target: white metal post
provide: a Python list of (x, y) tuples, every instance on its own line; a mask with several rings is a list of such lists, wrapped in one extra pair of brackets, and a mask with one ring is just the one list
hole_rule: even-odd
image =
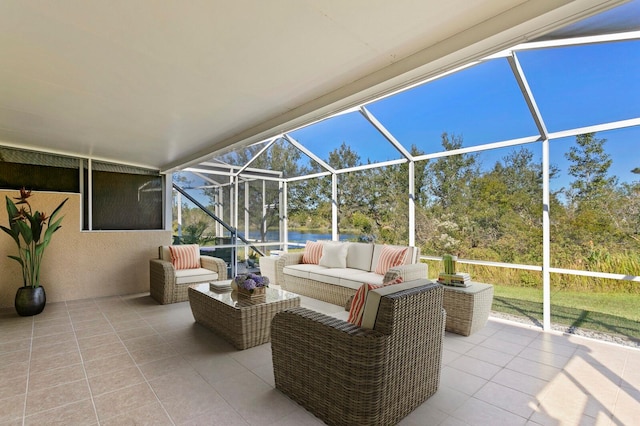
[(336, 173), (332, 173), (332, 197), (331, 195), (332, 203), (332, 240), (337, 242), (339, 238), (338, 233), (338, 176)]
[(409, 220), (409, 246), (415, 246), (415, 162), (410, 160), (408, 164), (409, 178), (408, 186), (409, 190), (408, 208)]
[(285, 250), (288, 246), (288, 209), (287, 205), (288, 201), (288, 185), (286, 181), (281, 183), (280, 211), (282, 220), (280, 240), (284, 242), (283, 243)]
[(542, 273), (543, 285), (543, 328), (546, 332), (551, 329), (550, 310), (550, 255), (550, 198), (549, 169), (550, 165), (549, 154), (549, 140), (545, 139), (542, 143), (543, 180), (543, 261)]

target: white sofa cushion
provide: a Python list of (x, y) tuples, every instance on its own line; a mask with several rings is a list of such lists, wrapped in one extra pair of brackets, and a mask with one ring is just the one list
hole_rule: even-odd
[(347, 260), (347, 255), (349, 243), (323, 243), (322, 257), (320, 258), (319, 265), (324, 266), (330, 268), (346, 268)]
[(419, 279), (382, 287), (368, 291), (362, 316), (362, 321), (361, 328), (374, 329), (381, 297), (401, 291), (432, 283), (427, 279)]
[(283, 274), (289, 275), (300, 278), (309, 278), (310, 272), (316, 272), (324, 270), (328, 268), (322, 266), (311, 264), (295, 264), (293, 265), (288, 265), (283, 268)]
[(357, 270), (357, 273), (351, 274), (345, 276), (340, 279), (340, 285), (346, 287), (357, 290), (363, 283), (368, 283), (376, 285), (382, 285), (384, 277), (383, 275), (376, 274), (372, 272), (366, 272)]
[(194, 282), (214, 281), (218, 280), (218, 273), (207, 269), (201, 268), (195, 268), (193, 269), (189, 269), (175, 270), (176, 284), (182, 284)]
[(318, 271), (310, 272), (309, 279), (319, 281), (325, 283), (336, 285), (340, 285), (341, 278), (355, 274), (361, 272), (361, 271), (355, 269), (343, 268), (328, 268)]
[(374, 245), (367, 243), (351, 243), (348, 248), (347, 257), (347, 267), (352, 268), (359, 269), (363, 271), (371, 271), (371, 264), (373, 253)]

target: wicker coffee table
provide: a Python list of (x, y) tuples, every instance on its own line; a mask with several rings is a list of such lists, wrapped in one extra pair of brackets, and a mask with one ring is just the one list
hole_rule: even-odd
[(292, 307), (300, 306), (300, 297), (296, 294), (282, 290), (267, 288), (263, 297), (253, 298), (238, 296), (237, 292), (223, 292), (211, 291), (208, 283), (190, 285), (188, 289), (188, 298), (195, 321), (215, 332), (231, 343), (238, 349), (244, 349), (270, 342), (270, 324), (276, 313)]
[(458, 287), (446, 285), (442, 285), (445, 290), (443, 301), (443, 306), (446, 311), (446, 330), (461, 335), (468, 336), (474, 333), (486, 325), (491, 308), (493, 299), (493, 285), (473, 282), (469, 287)]

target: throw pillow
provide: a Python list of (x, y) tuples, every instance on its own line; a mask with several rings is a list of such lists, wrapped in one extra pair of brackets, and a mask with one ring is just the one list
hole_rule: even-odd
[(371, 290), (384, 287), (391, 285), (402, 283), (404, 278), (398, 276), (395, 280), (383, 285), (366, 284), (361, 285), (352, 299), (347, 321), (357, 326), (361, 326), (368, 293)]
[(391, 268), (398, 266), (403, 264), (408, 248), (406, 247), (397, 247), (383, 246), (375, 271), (376, 274), (383, 275)]
[(325, 243), (323, 246), (322, 257), (320, 258), (319, 265), (324, 266), (330, 268), (346, 268), (346, 261), (348, 249), (348, 243)]
[(361, 326), (364, 309), (367, 296), (368, 292), (374, 289), (383, 287), (382, 285), (378, 285), (370, 284), (365, 283), (358, 289), (352, 300), (351, 307), (349, 311), (349, 315), (347, 321), (357, 326)]
[(322, 255), (323, 247), (323, 243), (317, 242), (307, 241), (305, 247), (304, 253), (302, 259), (302, 263), (307, 264), (318, 264)]
[(196, 243), (190, 245), (185, 245), (169, 246), (171, 255), (172, 263), (177, 270), (200, 268), (199, 247)]

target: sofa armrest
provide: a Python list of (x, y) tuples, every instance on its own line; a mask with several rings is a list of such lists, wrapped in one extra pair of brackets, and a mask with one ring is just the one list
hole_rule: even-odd
[(299, 264), (302, 262), (303, 252), (297, 253), (284, 253), (279, 256), (276, 262), (276, 284), (281, 285), (281, 287), (284, 282), (284, 277), (283, 270), (285, 266), (290, 265)]
[(175, 282), (175, 270), (171, 262), (158, 259), (151, 259), (149, 264), (150, 270), (150, 295), (159, 303), (164, 304), (171, 303), (170, 296), (172, 293), (172, 288)]
[(217, 272), (218, 274), (218, 280), (227, 280), (227, 267), (226, 262), (222, 259), (216, 257), (201, 255), (200, 260), (202, 268)]
[(387, 283), (394, 280), (399, 277), (402, 277), (404, 282), (410, 281), (418, 279), (423, 279), (428, 277), (428, 265), (425, 263), (418, 263), (414, 264), (410, 264), (397, 266), (392, 268), (388, 270), (383, 279), (383, 283)]

